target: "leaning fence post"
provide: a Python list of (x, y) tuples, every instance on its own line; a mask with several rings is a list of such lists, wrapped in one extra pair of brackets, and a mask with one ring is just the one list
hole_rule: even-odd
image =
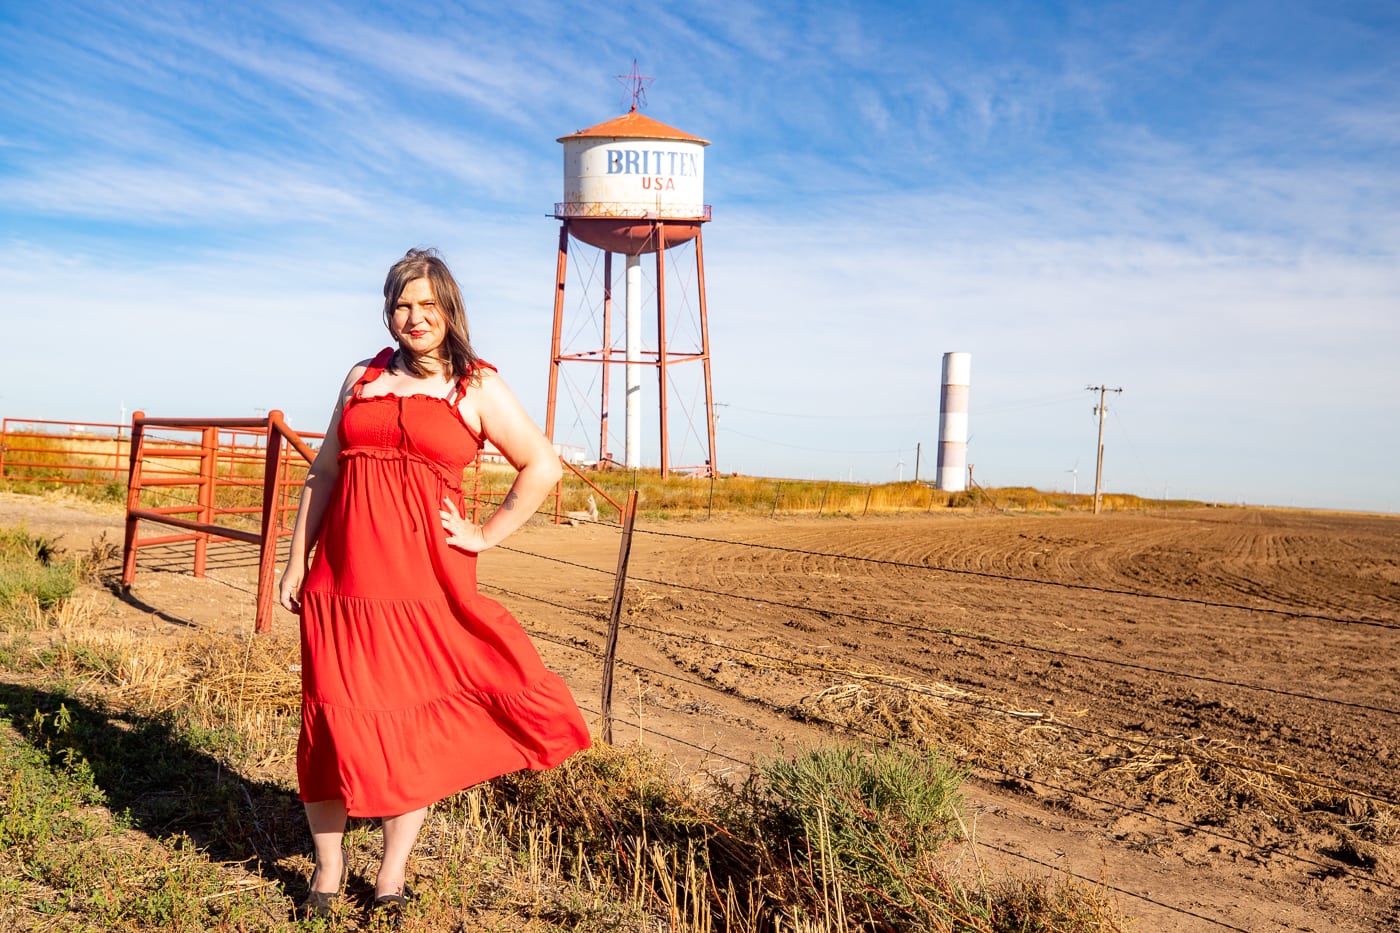
[(622, 518), (622, 533), (605, 649), (600, 708), (602, 717), (601, 732), (603, 741), (612, 744), (612, 695), (616, 648), (622, 606), (637, 502), (637, 492), (634, 488), (629, 493)]

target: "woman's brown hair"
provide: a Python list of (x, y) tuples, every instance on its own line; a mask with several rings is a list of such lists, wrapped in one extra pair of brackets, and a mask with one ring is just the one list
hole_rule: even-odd
[[(469, 373), (475, 381), (478, 358), (471, 345), (464, 304), (459, 287), (444, 261), (434, 248), (409, 250), (389, 271), (384, 284), (384, 317), (386, 326), (391, 326), (394, 309), (408, 283), (420, 278), (427, 278), (446, 326), (446, 336), (442, 345), (444, 373), (447, 379), (454, 380)], [(399, 365), (415, 376), (424, 376), (430, 373), (402, 349), (398, 356)]]

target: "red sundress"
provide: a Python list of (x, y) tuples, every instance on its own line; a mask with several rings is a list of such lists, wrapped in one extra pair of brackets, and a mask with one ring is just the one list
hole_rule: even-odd
[[(300, 798), (307, 802), (341, 799), (352, 816), (392, 816), (412, 811), (479, 782), (516, 770), (551, 768), (590, 743), (588, 731), (564, 681), (545, 667), (521, 626), (503, 606), (477, 592), (476, 555), (448, 546), (438, 513), (447, 495), (464, 511), (460, 479), (482, 441), (462, 420), (454, 403), (428, 395), (362, 397), (363, 387), (383, 373), (392, 350), (381, 351), (358, 382), (341, 417), (339, 475), (327, 507), (301, 598), (303, 708), (297, 760)], [(468, 390), (465, 379), (457, 384), (457, 401)]]

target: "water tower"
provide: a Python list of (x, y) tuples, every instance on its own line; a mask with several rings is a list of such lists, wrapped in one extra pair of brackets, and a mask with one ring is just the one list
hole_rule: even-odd
[[(598, 462), (617, 463), (609, 448), (609, 401), (613, 368), (622, 365), (625, 378), (625, 451), (621, 465), (634, 470), (642, 466), (642, 379), (645, 368), (657, 370), (660, 468), (663, 478), (673, 469), (668, 428), (669, 367), (698, 362), (703, 368), (704, 463), (674, 466), (701, 474), (716, 471), (715, 430), (701, 228), (711, 217), (703, 196), (704, 149), (709, 142), (636, 112), (637, 91), (627, 114), (557, 139), (564, 147), (564, 201), (555, 204), (554, 217), (561, 222), (558, 244), (546, 433), (554, 441), (560, 379), (563, 367), (584, 364), (600, 366)], [(565, 289), (571, 240), (602, 252), (601, 301), (601, 346), (564, 347)], [(680, 284), (693, 290), (698, 318), (697, 346), (673, 346), (668, 329), (667, 251), (694, 241), (695, 279)], [(617, 254), (625, 258), (625, 338), (622, 348), (617, 347), (613, 325), (613, 259)], [(655, 346), (643, 347), (643, 304), (655, 305)], [(643, 256), (655, 256), (654, 288), (644, 295), (642, 276)], [(673, 288), (687, 302), (692, 293)]]

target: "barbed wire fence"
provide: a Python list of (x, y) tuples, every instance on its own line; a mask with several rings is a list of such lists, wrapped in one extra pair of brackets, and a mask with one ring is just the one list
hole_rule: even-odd
[[(1143, 754), (1177, 757), (1194, 752), (1204, 761), (1211, 761), (1210, 750), (1149, 736), (1120, 734), (945, 691), (893, 677), (865, 673), (657, 628), (632, 619), (617, 624), (629, 582), (743, 603), (750, 602), (869, 625), (914, 629), (926, 635), (965, 639), (1084, 663), (1302, 701), (1347, 712), (1400, 720), (1400, 708), (1345, 700), (1259, 684), (1048, 647), (945, 626), (919, 624), (777, 600), (770, 594), (756, 595), (649, 577), (627, 576), (631, 540), (621, 550), (616, 572), (506, 544), (501, 549), (549, 564), (562, 564), (603, 577), (614, 574), (614, 600), (606, 617), (598, 608), (574, 606), (550, 596), (483, 583), (482, 587), (509, 598), (546, 605), (591, 623), (596, 632), (608, 623), (604, 644), (536, 632), (531, 636), (602, 662), (609, 683), (617, 666), (674, 682), (696, 691), (711, 691), (734, 697), (734, 689), (641, 663), (616, 654), (616, 638), (620, 631), (691, 643), (713, 656), (725, 654), (828, 678), (835, 674), (863, 679), (880, 687), (964, 707), (970, 715), (1004, 717), (1131, 748)], [(1194, 606), (1227, 612), (1243, 612), (1391, 631), (1400, 629), (1398, 624), (1371, 616), (1352, 617), (1300, 608), (1247, 605), (1177, 595), (883, 559), (658, 530), (627, 528), (624, 520), (623, 532), (630, 537), (669, 537), (692, 542), (886, 566), (929, 573), (957, 575)], [(1281, 859), (1321, 873), (1353, 875), (1377, 887), (1400, 892), (1400, 887), (1372, 874), (1357, 872), (1353, 866), (1284, 850), (1212, 826), (1181, 819), (1019, 770), (1013, 771), (983, 757), (958, 763), (997, 782), (1022, 782), (1119, 813), (1148, 818), (1171, 830), (1197, 834), (1237, 845), (1261, 860)], [(1265, 780), (1295, 784), (1341, 799), (1364, 801), (1391, 809), (1400, 808), (1400, 798), (1338, 781), (1312, 776), (1284, 765), (1227, 755), (1229, 766)], [(974, 844), (1231, 931), (1245, 929), (1143, 892), (1126, 889), (1013, 850), (975, 839)], [(849, 722), (823, 717), (808, 710), (801, 713), (802, 720), (864, 741), (928, 752), (928, 746)], [(665, 731), (654, 721), (644, 728), (649, 735), (746, 768), (754, 763)], [(617, 716), (606, 702), (581, 708), (608, 725), (621, 724), (643, 729), (642, 723)], [(614, 528), (618, 525), (579, 519), (579, 523)], [(744, 701), (763, 705), (761, 697), (742, 695)]]
[[(855, 680), (910, 697), (961, 708), (971, 717), (994, 718), (1075, 734), (1167, 758), (1193, 755), (1210, 763), (1209, 739), (1191, 746), (1159, 736), (1121, 734), (910, 681), (898, 677), (723, 643), (719, 640), (658, 628), (627, 617), (628, 598), (637, 596), (636, 585), (700, 595), (741, 605), (749, 603), (820, 615), (862, 625), (915, 630), (926, 636), (967, 640), (1074, 662), (1316, 704), (1348, 714), (1400, 720), (1400, 708), (1333, 698), (1309, 693), (1039, 645), (974, 631), (775, 600), (771, 594), (761, 595), (630, 574), (630, 552), (636, 541), (651, 537), (859, 564), (875, 564), (904, 571), (957, 576), (1184, 605), (1223, 612), (1244, 612), (1384, 631), (1400, 630), (1400, 624), (1369, 615), (1348, 616), (1300, 607), (1250, 605), (967, 568), (948, 567), (635, 527), (635, 492), (617, 523), (574, 517), (573, 522), (618, 533), (617, 567), (595, 566), (533, 551), (512, 543), (498, 548), (543, 565), (566, 566), (598, 577), (597, 594), (612, 589), (607, 611), (599, 608), (601, 597), (574, 606), (546, 585), (537, 593), (481, 582), (481, 588), (516, 601), (547, 606), (575, 619), (581, 633), (566, 637), (534, 630), (531, 637), (579, 654), (599, 664), (600, 703), (579, 705), (599, 722), (601, 738), (611, 742), (613, 725), (620, 725), (745, 769), (755, 762), (665, 731), (656, 720), (646, 724), (619, 716), (611, 709), (611, 686), (617, 668), (749, 703), (825, 730), (872, 743), (926, 753), (930, 746), (902, 735), (820, 715), (816, 709), (778, 706), (725, 685), (639, 662), (617, 651), (623, 633), (694, 645), (712, 658), (746, 664), (757, 662), (801, 674), (830, 689), (832, 679)], [(1308, 857), (1197, 822), (1193, 822), (1065, 784), (1023, 768), (1013, 770), (983, 755), (956, 762), (994, 784), (1026, 784), (1111, 811), (1153, 820), (1166, 830), (1197, 834), (1235, 845), (1261, 860), (1281, 859), (1324, 875), (1351, 875), (1375, 887), (1400, 892), (1400, 886), (1344, 862)], [(1338, 799), (1351, 799), (1400, 810), (1398, 795), (1347, 785), (1343, 779), (1319, 778), (1282, 765), (1226, 755), (1230, 767), (1265, 780), (1299, 785)], [(1224, 919), (1208, 916), (1142, 891), (1129, 890), (1050, 862), (975, 838), (973, 844), (1227, 930), (1242, 930)], [(257, 595), (235, 581), (211, 577), (216, 582)]]

